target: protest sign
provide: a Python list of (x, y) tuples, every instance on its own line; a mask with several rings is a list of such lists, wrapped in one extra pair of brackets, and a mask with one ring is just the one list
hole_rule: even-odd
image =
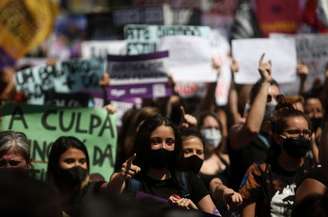
[(44, 95), (45, 91), (50, 91), (62, 93), (97, 90), (99, 89), (99, 81), (105, 70), (105, 60), (95, 59), (83, 60), (74, 60), (62, 62), (52, 65), (44, 65), (25, 69), (16, 73), (16, 80), (17, 90), (22, 91), (27, 95), (28, 102), (32, 104), (44, 104)]
[(306, 64), (309, 68), (310, 73), (309, 74), (306, 81), (305, 88), (307, 90), (311, 88), (314, 80), (318, 78), (324, 81), (324, 74), (326, 66), (328, 62), (328, 53), (327, 49), (328, 45), (328, 35), (303, 34), (295, 36), (296, 42), (297, 57), (300, 63)]
[(12, 65), (14, 61), (24, 56), (28, 52), (43, 42), (51, 31), (53, 27), (58, 9), (58, 4), (52, 0), (35, 1), (23, 0), (19, 1), (7, 0), (2, 0), (0, 3), (0, 68), (6, 65)]
[(234, 58), (239, 62), (240, 69), (235, 78), (236, 83), (241, 84), (252, 84), (256, 82), (260, 77), (258, 70), (258, 63), (260, 58), (263, 53), (265, 53), (265, 60), (270, 59), (272, 62), (272, 77), (280, 83), (284, 83), (291, 82), (295, 81), (297, 77), (296, 72), (296, 67), (297, 63), (295, 42), (294, 39), (286, 38), (273, 39), (271, 38), (269, 39), (243, 39), (233, 40), (232, 45), (232, 50)]
[(167, 25), (127, 25), (124, 29), (125, 38), (128, 42), (127, 47), (127, 54), (136, 54), (149, 53), (154, 52), (159, 50), (157, 48), (160, 38), (167, 36), (184, 35), (203, 37), (209, 39), (211, 31), (209, 27), (203, 26), (194, 26), (172, 25), (173, 26)]
[(53, 106), (48, 107), (32, 105), (22, 105), (8, 104), (1, 107), (1, 130), (10, 130), (19, 131), (25, 133), (30, 141), (31, 146), (30, 153), (32, 160), (33, 169), (38, 173), (38, 177), (44, 178), (47, 164), (49, 150), (52, 143), (60, 136), (75, 136), (86, 144), (88, 151), (90, 162), (90, 173), (97, 173), (103, 176), (107, 181), (113, 170), (115, 159), (117, 138), (116, 123), (115, 116), (108, 114), (105, 109), (98, 109), (79, 108), (73, 109), (61, 108), (57, 108)]
[(172, 95), (172, 90), (168, 83), (166, 82), (159, 82), (161, 83), (154, 82), (156, 83), (137, 84), (115, 85), (110, 85), (110, 86), (106, 88), (108, 98), (111, 100), (121, 100), (127, 98), (135, 97), (142, 98), (149, 98), (156, 99), (154, 98), (164, 97)]
[[(280, 34), (274, 33), (276, 34), (270, 34), (270, 38), (294, 38), (296, 46), (297, 56), (298, 63), (306, 64), (309, 68), (309, 74), (307, 77), (305, 85), (305, 90), (309, 90), (312, 87), (313, 83), (316, 79), (320, 79), (323, 83), (324, 79), (324, 74), (326, 66), (328, 62), (328, 52), (326, 48), (328, 47), (328, 34), (299, 34), (294, 36), (286, 34)], [(297, 92), (299, 87), (299, 83), (289, 84), (294, 87), (288, 86), (288, 90), (293, 92)]]
[(210, 45), (210, 41), (199, 37), (189, 36), (168, 36), (161, 38), (158, 50), (169, 50), (169, 58), (165, 63), (165, 67), (169, 74), (173, 77), (174, 81), (193, 82), (207, 82), (216, 81), (217, 75), (215, 71), (212, 66), (212, 59), (213, 55), (212, 48)]
[(81, 50), (82, 58), (102, 58), (106, 59), (107, 55), (111, 54), (114, 55), (125, 55), (126, 53), (126, 41), (122, 40), (114, 40), (112, 41), (86, 41), (82, 42), (81, 46)]
[(108, 71), (110, 75), (111, 81), (110, 87), (107, 88), (108, 97), (112, 99), (117, 99), (135, 97), (147, 97), (145, 98), (153, 97), (166, 96), (171, 94), (166, 84), (168, 79), (164, 69), (164, 61), (168, 56), (168, 51), (162, 51), (148, 54), (122, 56), (112, 55), (108, 55)]

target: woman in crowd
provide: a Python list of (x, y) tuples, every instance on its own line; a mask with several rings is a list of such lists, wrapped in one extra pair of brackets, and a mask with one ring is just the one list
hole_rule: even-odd
[(24, 133), (12, 131), (2, 131), (4, 132), (0, 132), (0, 168), (21, 168), (26, 169), (30, 168), (31, 164), (30, 158), (29, 154), (30, 148), (28, 141)]
[(280, 90), (277, 82), (272, 79), (271, 70), (271, 61), (264, 61), (264, 53), (259, 61), (259, 65), (258, 67), (261, 78), (252, 88), (250, 94), (250, 102), (248, 108), (246, 107), (244, 116), (246, 119), (245, 123), (238, 123), (232, 126), (229, 133), (228, 144), (229, 155), (231, 162), (231, 174), (230, 172), (232, 186), (236, 190), (238, 189), (245, 173), (250, 165), (255, 162), (263, 162), (267, 159), (269, 150), (271, 146), (269, 124), (273, 112), (277, 103), (276, 98), (280, 93)]
[(204, 175), (200, 173), (200, 169), (202, 165), (205, 158), (205, 143), (203, 138), (201, 134), (198, 129), (194, 128), (186, 128), (181, 131), (183, 160), (182, 161), (183, 168), (187, 168), (200, 176), (206, 185), (209, 190), (214, 201), (217, 207), (224, 205), (221, 210), (227, 208), (225, 205), (228, 205), (230, 207), (240, 204), (242, 201), (241, 195), (225, 185), (222, 180), (225, 180), (225, 177), (220, 176), (220, 174), (216, 174), (212, 176)]
[(294, 202), (296, 186), (296, 184), (310, 166), (307, 164), (305, 156), (311, 150), (311, 137), (312, 133), (310, 129), (310, 125), (308, 120), (304, 113), (298, 110), (294, 109), (292, 105), (281, 107), (278, 104), (279, 109), (274, 114), (272, 122), (272, 139), (273, 143), (272, 152), (269, 156), (269, 160), (265, 163), (251, 165), (248, 170), (241, 186), (240, 192), (244, 200), (242, 212), (242, 216), (248, 217), (257, 216), (259, 217), (272, 215), (277, 216), (290, 216)]
[(117, 172), (120, 170), (122, 164), (132, 155), (133, 155), (135, 147), (134, 146), (134, 142), (137, 126), (144, 120), (150, 117), (152, 117), (159, 113), (158, 109), (154, 107), (144, 107), (140, 109), (133, 108), (129, 110), (123, 115), (122, 122), (122, 126), (119, 133), (118, 141), (117, 154), (115, 166), (114, 170)]
[(76, 211), (83, 202), (95, 194), (106, 188), (107, 184), (104, 182), (91, 182), (89, 176), (89, 170), (90, 166), (88, 153), (85, 144), (75, 137), (63, 136), (57, 139), (52, 145), (49, 155), (46, 181), (56, 189), (61, 199), (62, 211), (70, 216)]
[[(303, 181), (298, 188), (296, 194), (296, 203), (300, 203), (308, 197), (315, 195), (322, 195), (327, 194), (328, 188), (328, 107), (326, 107), (325, 110), (326, 111), (325, 115), (319, 114), (324, 121), (324, 127), (321, 136), (321, 142), (319, 148), (320, 158), (320, 162), (321, 166), (313, 169), (306, 175)], [(314, 116), (315, 112), (319, 112), (319, 110), (314, 109)], [(328, 98), (326, 95), (325, 102), (327, 102)], [(327, 83), (325, 88), (328, 88), (328, 81)], [(315, 130), (317, 128), (312, 128)]]
[(224, 153), (224, 139), (222, 131), (222, 126), (220, 122), (215, 114), (210, 112), (208, 112), (201, 115), (199, 119), (199, 126), (201, 134), (204, 139), (205, 143), (204, 161), (203, 165), (201, 169), (201, 173), (205, 175), (212, 176), (217, 175), (221, 173), (226, 170), (230, 163), (228, 155)]
[(206, 189), (201, 182), (196, 176), (191, 174), (186, 181), (188, 182), (187, 186), (178, 178), (176, 168), (178, 164), (177, 162), (181, 153), (181, 140), (180, 135), (176, 127), (167, 119), (159, 115), (142, 122), (138, 128), (135, 140), (136, 154), (134, 155), (123, 164), (121, 172), (113, 174), (111, 178), (111, 187), (117, 191), (123, 192), (144, 192), (160, 198), (164, 198), (164, 201), (168, 201), (174, 205), (188, 209), (199, 209), (205, 212), (210, 213), (219, 214)]

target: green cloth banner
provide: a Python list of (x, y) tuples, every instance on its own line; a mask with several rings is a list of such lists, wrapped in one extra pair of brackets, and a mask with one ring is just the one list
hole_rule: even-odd
[(109, 114), (105, 109), (99, 108), (61, 108), (30, 105), (23, 105), (7, 104), (1, 107), (1, 130), (12, 130), (24, 132), (31, 141), (31, 148), (30, 152), (32, 160), (32, 165), (36, 172), (36, 176), (44, 180), (47, 164), (48, 154), (53, 141), (60, 136), (74, 136), (78, 138), (87, 145), (90, 162), (90, 174), (99, 174), (108, 180), (110, 175), (112, 174), (115, 160), (117, 139), (116, 120), (115, 116)]

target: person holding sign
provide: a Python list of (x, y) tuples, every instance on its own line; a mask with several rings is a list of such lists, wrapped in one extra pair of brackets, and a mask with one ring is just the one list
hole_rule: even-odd
[(9, 131), (4, 131), (0, 133), (0, 168), (15, 168), (26, 169), (30, 168), (31, 164), (29, 153), (29, 149), (30, 150), (28, 141), (24, 133), (19, 132)]
[(234, 189), (237, 190), (248, 167), (254, 162), (264, 162), (267, 158), (268, 152), (271, 145), (268, 138), (269, 132), (269, 122), (273, 112), (277, 103), (276, 98), (280, 93), (280, 90), (277, 82), (273, 80), (271, 72), (272, 66), (271, 61), (264, 61), (264, 54), (260, 57), (258, 68), (261, 78), (252, 88), (250, 96), (250, 103), (246, 112), (246, 123), (238, 123), (232, 126), (229, 137), (230, 141), (229, 146), (229, 152), (231, 163), (231, 178)]
[(47, 173), (46, 181), (56, 189), (62, 200), (62, 212), (71, 216), (79, 209), (81, 204), (95, 194), (99, 193), (106, 188), (107, 184), (104, 182), (90, 182), (89, 171), (90, 166), (88, 153), (85, 144), (75, 137), (63, 136), (57, 139), (53, 144), (49, 153)]
[(188, 209), (199, 209), (204, 212), (220, 215), (214, 204), (204, 185), (195, 174), (190, 174), (183, 179), (181, 175), (176, 169), (182, 152), (181, 143), (181, 137), (177, 129), (167, 118), (158, 115), (154, 117), (147, 119), (140, 124), (137, 130), (137, 134), (135, 140), (136, 153), (123, 164), (121, 172), (113, 174), (110, 184), (113, 189), (120, 192), (125, 192), (136, 193), (143, 192), (153, 196), (164, 202), (168, 202), (174, 206), (181, 207)]

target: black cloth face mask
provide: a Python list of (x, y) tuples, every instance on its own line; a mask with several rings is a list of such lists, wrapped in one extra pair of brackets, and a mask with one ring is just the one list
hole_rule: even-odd
[(195, 173), (196, 174), (198, 174), (200, 170), (203, 163), (203, 160), (196, 155), (192, 155), (192, 156), (185, 158), (179, 160), (180, 169), (182, 170), (191, 171)]
[(165, 168), (167, 169), (174, 164), (175, 160), (175, 152), (173, 151), (169, 151), (165, 149), (160, 149), (156, 150), (151, 150), (148, 156), (147, 155), (148, 167), (159, 169), (163, 169)]
[(299, 136), (295, 138), (287, 138), (283, 139), (282, 147), (286, 152), (289, 155), (296, 158), (301, 158), (305, 156), (307, 152), (311, 149), (311, 140), (306, 138), (303, 136)]
[(88, 174), (88, 170), (86, 169), (84, 169), (78, 166), (68, 169), (60, 169), (59, 176), (60, 182), (68, 186), (77, 186), (81, 184), (85, 179)]

